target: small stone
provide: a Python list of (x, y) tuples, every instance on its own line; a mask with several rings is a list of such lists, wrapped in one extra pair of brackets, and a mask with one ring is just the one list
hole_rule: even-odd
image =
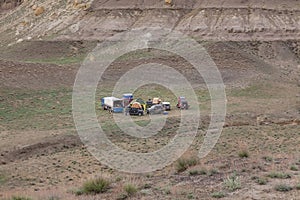
[(83, 2), (80, 0), (74, 0), (73, 4), (75, 7)]
[(35, 10), (34, 14), (36, 15), (34, 16), (38, 16), (42, 14), (42, 12), (43, 14), (45, 10), (44, 7), (40, 6), (42, 7), (37, 7)]
[(18, 38), (17, 43), (20, 43), (24, 41), (23, 39), (19, 39)]
[(31, 10), (36, 10), (38, 7), (36, 4), (31, 7), (33, 9)]

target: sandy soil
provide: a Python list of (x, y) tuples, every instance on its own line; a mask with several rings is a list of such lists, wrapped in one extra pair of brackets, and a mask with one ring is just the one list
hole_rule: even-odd
[[(1, 1), (0, 28), (0, 199), (9, 199), (13, 196), (25, 196), (35, 199), (184, 199), (213, 199), (222, 194), (224, 199), (299, 199), (300, 169), (300, 128), (300, 68), (299, 27), (293, 27), (299, 16), (299, 1), (288, 1), (284, 3), (277, 1), (188, 1), (175, 1), (171, 7), (159, 1), (94, 1), (88, 9), (91, 1), (83, 1), (83, 7), (75, 7), (73, 1), (45, 1), (40, 4), (46, 7), (46, 12), (40, 16), (34, 16), (32, 6), (39, 3), (32, 1), (25, 1), (4, 10), (3, 6), (5, 1)], [(87, 150), (77, 135), (72, 116), (72, 89), (78, 69), (86, 56), (98, 43), (110, 36), (129, 29), (152, 25), (158, 27), (163, 26), (186, 31), (203, 45), (220, 70), (226, 87), (227, 99), (227, 116), (222, 134), (216, 146), (208, 156), (182, 171), (178, 171), (178, 161), (156, 172), (145, 174), (126, 174), (111, 169), (94, 158)], [(105, 73), (97, 91), (97, 99), (110, 93), (116, 81), (126, 72), (136, 66), (146, 63), (161, 63), (175, 68), (189, 80), (199, 96), (202, 115), (199, 130), (194, 142), (182, 158), (188, 160), (196, 156), (203, 141), (210, 117), (210, 98), (202, 78), (185, 60), (173, 54), (152, 49), (125, 55), (114, 62)], [(164, 131), (156, 137), (147, 139), (138, 139), (129, 136), (116, 127), (111, 114), (101, 110), (96, 104), (98, 120), (106, 127), (109, 139), (119, 146), (130, 151), (146, 153), (162, 147), (169, 142), (178, 126), (180, 110), (171, 110)], [(104, 177), (110, 181), (110, 189), (103, 194), (78, 196), (74, 194), (87, 181), (96, 177)], [(229, 177), (234, 174), (238, 177), (240, 188), (233, 190), (223, 185)], [(123, 187), (127, 184), (132, 184), (138, 189), (135, 195), (129, 197)], [(290, 187), (290, 191), (282, 192), (275, 189), (279, 184)], [(149, 120), (148, 116), (132, 118), (139, 124)], [(286, 178), (271, 178), (272, 173), (287, 174)], [(149, 95), (145, 89), (137, 93), (145, 97)], [(246, 16), (254, 16), (255, 20), (243, 21)], [(255, 29), (254, 25), (262, 21), (262, 28)], [(218, 34), (229, 37), (221, 42)], [(164, 9), (150, 9), (146, 6), (158, 6)], [(158, 90), (164, 92), (153, 85), (148, 91)], [(238, 21), (225, 20), (236, 16)], [(176, 101), (171, 99), (173, 107)], [(259, 180), (266, 180), (262, 184)], [(282, 23), (286, 25), (284, 30)]]

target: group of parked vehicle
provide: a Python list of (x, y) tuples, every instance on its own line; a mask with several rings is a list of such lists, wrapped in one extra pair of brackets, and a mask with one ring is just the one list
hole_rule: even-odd
[[(101, 99), (101, 105), (104, 110), (107, 110), (111, 112), (118, 113), (125, 113), (125, 115), (137, 115), (141, 116), (145, 113), (152, 115), (153, 114), (166, 114), (168, 113), (166, 112), (171, 110), (171, 106), (170, 102), (164, 102), (159, 98), (148, 99), (148, 101), (144, 101), (140, 98), (134, 100), (133, 95), (134, 94), (128, 93), (129, 94), (124, 94), (122, 99), (121, 99), (114, 97), (105, 97)], [(178, 101), (176, 107), (180, 109), (188, 109), (189, 107), (187, 100), (183, 97), (178, 97)]]

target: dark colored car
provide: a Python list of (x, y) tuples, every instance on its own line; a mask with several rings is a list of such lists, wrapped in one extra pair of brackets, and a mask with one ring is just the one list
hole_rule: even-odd
[(139, 108), (132, 108), (132, 106), (129, 110), (129, 115), (137, 115), (142, 116), (144, 113), (143, 109)]
[(150, 108), (153, 104), (152, 100), (150, 98), (147, 102), (146, 100), (146, 109)]
[(188, 109), (189, 107), (189, 105), (185, 97), (179, 97), (178, 100), (178, 102), (176, 106), (178, 107), (176, 108), (184, 109)]
[(170, 111), (171, 109), (171, 107), (170, 102), (162, 102), (162, 104), (163, 106), (166, 111)]
[(164, 111), (164, 107), (160, 104), (158, 104), (156, 105), (151, 106), (148, 110), (147, 108), (147, 114), (162, 114)]

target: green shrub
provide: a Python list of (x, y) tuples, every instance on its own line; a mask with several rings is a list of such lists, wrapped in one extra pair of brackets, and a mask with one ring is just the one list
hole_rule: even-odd
[(249, 154), (247, 150), (243, 150), (238, 153), (238, 154), (240, 158), (248, 158), (249, 156)]
[(222, 192), (215, 192), (211, 194), (211, 197), (216, 198), (224, 198), (225, 196), (226, 195)]
[(194, 193), (190, 193), (187, 195), (187, 199), (194, 199), (195, 198), (193, 194)]
[(268, 156), (264, 156), (263, 159), (267, 162), (272, 162), (273, 160), (273, 158)]
[(128, 196), (132, 196), (136, 194), (138, 190), (137, 187), (131, 184), (127, 184), (124, 186), (124, 190)]
[(200, 175), (206, 175), (207, 174), (207, 170), (205, 169), (200, 169), (199, 172)]
[(256, 181), (257, 184), (262, 185), (266, 185), (268, 183), (268, 179), (267, 178), (259, 177)]
[(189, 170), (189, 175), (194, 176), (198, 175), (199, 173), (199, 171), (197, 170), (191, 170), (190, 172)]
[(300, 183), (298, 183), (295, 188), (298, 190), (300, 190)]
[(107, 192), (110, 186), (110, 182), (107, 180), (103, 178), (96, 178), (98, 179), (91, 180), (86, 182), (81, 189), (76, 192), (76, 195), (91, 194), (95, 194)]
[(176, 164), (176, 171), (178, 172), (182, 172), (186, 170), (187, 168), (188, 170), (188, 167), (194, 166), (198, 163), (197, 159), (193, 158), (185, 159), (182, 158), (178, 160)]
[(0, 185), (5, 183), (6, 181), (6, 177), (4, 175), (0, 174)]
[(280, 185), (276, 185), (274, 188), (276, 191), (285, 192), (291, 191), (293, 188), (291, 186), (284, 184), (278, 184)]
[(257, 184), (262, 185), (266, 185), (268, 181), (268, 179), (264, 177), (253, 176), (252, 178), (251, 176), (251, 180), (254, 180)]
[(164, 190), (163, 188), (163, 194), (168, 195), (172, 194), (171, 193), (171, 190), (169, 188), (165, 188)]
[(212, 176), (219, 173), (218, 170), (213, 168), (214, 169), (210, 169), (208, 173), (208, 176)]
[(298, 171), (299, 169), (296, 165), (292, 165), (290, 168), (290, 170), (294, 171)]
[(280, 172), (272, 172), (267, 175), (267, 176), (271, 178), (286, 179), (291, 178), (291, 175), (286, 173)]
[(227, 176), (227, 180), (226, 178), (223, 183), (224, 183), (225, 188), (226, 188), (230, 191), (234, 191), (241, 188), (241, 184), (238, 177), (237, 176), (235, 172), (234, 174), (228, 177)]

